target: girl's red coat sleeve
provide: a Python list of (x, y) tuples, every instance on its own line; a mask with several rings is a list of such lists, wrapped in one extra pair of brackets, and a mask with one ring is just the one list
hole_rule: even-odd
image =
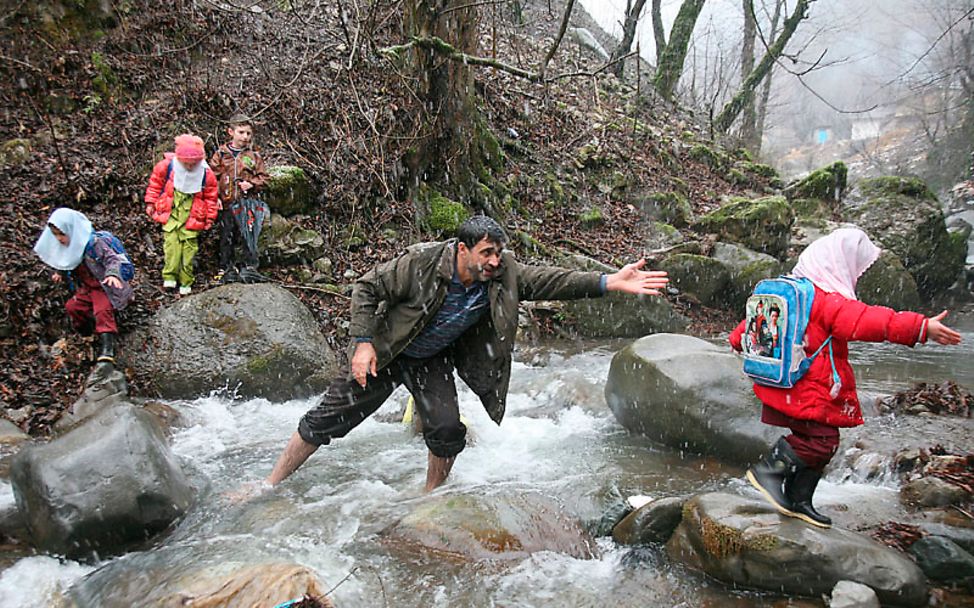
[[(805, 353), (810, 356), (831, 335), (831, 360), (828, 346), (824, 348), (811, 365), (805, 376), (790, 389), (754, 385), (754, 393), (766, 405), (794, 418), (813, 421), (836, 427), (855, 427), (863, 422), (853, 371), (848, 359), (848, 341), (891, 342), (911, 346), (925, 339), (926, 317), (915, 312), (898, 312), (882, 306), (871, 306), (835, 293), (827, 293), (817, 289), (806, 334)], [(729, 340), (735, 350), (741, 350), (741, 340), (746, 324), (742, 321), (730, 335)], [(830, 394), (833, 384), (832, 362), (842, 383), (837, 395), (834, 399)]]

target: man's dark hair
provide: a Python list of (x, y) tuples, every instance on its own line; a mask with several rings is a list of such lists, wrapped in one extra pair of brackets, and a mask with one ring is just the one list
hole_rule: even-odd
[(771, 304), (769, 308), (768, 314), (774, 313), (778, 313), (780, 317), (780, 309), (777, 304)]
[(507, 242), (507, 237), (501, 226), (494, 220), (488, 216), (478, 215), (467, 220), (457, 229), (457, 239), (468, 248), (472, 248), (478, 243), (486, 237), (488, 241), (503, 247)]

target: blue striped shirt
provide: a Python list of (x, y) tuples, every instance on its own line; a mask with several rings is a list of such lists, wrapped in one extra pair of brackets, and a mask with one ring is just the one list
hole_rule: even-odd
[(464, 287), (455, 271), (443, 303), (435, 316), (412, 342), (404, 349), (403, 354), (416, 358), (426, 358), (434, 356), (448, 346), (469, 328), (475, 324), (489, 308), (487, 282), (476, 281), (468, 288)]

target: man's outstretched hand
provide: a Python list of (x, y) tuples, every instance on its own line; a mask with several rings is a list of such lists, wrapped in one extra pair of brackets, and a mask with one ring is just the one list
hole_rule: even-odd
[(667, 271), (648, 271), (640, 270), (646, 265), (646, 260), (642, 259), (634, 263), (625, 266), (615, 273), (607, 275), (606, 287), (607, 291), (618, 291), (635, 294), (660, 295), (660, 289), (664, 289), (668, 282)]

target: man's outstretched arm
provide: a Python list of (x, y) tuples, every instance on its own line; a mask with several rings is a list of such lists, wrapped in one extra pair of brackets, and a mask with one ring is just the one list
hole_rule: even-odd
[(667, 271), (642, 270), (646, 263), (645, 258), (627, 265), (615, 273), (606, 275), (606, 291), (617, 291), (634, 294), (661, 295), (660, 290), (666, 287), (668, 283)]

